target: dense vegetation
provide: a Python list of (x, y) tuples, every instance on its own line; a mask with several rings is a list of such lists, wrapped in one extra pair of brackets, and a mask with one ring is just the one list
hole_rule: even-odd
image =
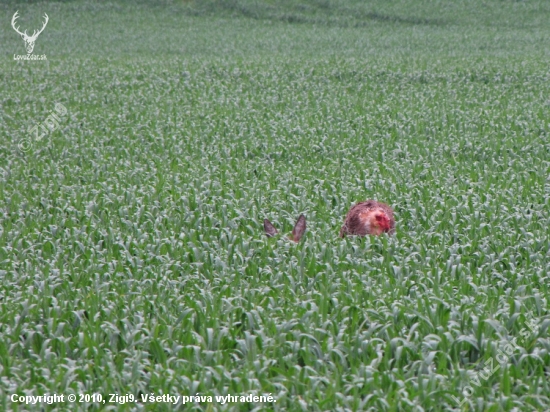
[[(495, 1), (211, 0), (143, 2), (5, 2), (0, 5), (0, 372), (0, 410), (156, 410), (398, 411), (419, 410), (538, 411), (550, 409), (549, 269), (550, 153), (550, 2)], [(398, 230), (394, 237), (338, 239), (338, 231), (349, 205), (368, 198), (381, 200), (394, 206)], [(13, 54), (25, 54), (24, 43), (8, 23), (19, 9), (21, 29), (38, 27), (45, 11), (50, 23), (37, 39), (34, 54), (47, 54), (47, 61), (14, 61)], [(107, 402), (21, 405), (10, 396), (49, 394), (101, 394)], [(263, 236), (262, 221), (266, 217), (287, 233), (300, 213), (307, 215), (309, 229), (300, 245)], [(141, 395), (194, 395), (199, 393), (215, 401), (172, 404), (141, 402)], [(216, 402), (215, 395), (273, 395), (276, 403)], [(46, 124), (51, 113), (59, 115), (59, 126), (37, 138), (31, 128)], [(109, 394), (132, 394), (139, 402), (109, 403)]]

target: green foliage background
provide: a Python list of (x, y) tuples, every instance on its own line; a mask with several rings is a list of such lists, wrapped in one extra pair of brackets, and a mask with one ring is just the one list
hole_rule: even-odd
[[(290, 1), (130, 1), (2, 2), (0, 12), (0, 410), (271, 410), (284, 411), (549, 410), (549, 305), (550, 115), (550, 3), (542, 1)], [(9, 401), (12, 393), (41, 395), (46, 393), (153, 394), (185, 395), (274, 394), (276, 404), (94, 404), (20, 405)], [(393, 205), (397, 220), (396, 237), (336, 238), (349, 205), (371, 197)], [(25, 54), (24, 43), (9, 24), (16, 9), (22, 29), (38, 28), (44, 11), (51, 19), (37, 40), (34, 54), (47, 54), (47, 61), (13, 61), (13, 54)], [(267, 217), (283, 232), (289, 232), (300, 212), (308, 217), (308, 232), (300, 245), (262, 235), (262, 220)], [(57, 129), (38, 141), (28, 130), (44, 122), (58, 102), (69, 110)], [(515, 350), (501, 363), (497, 355), (513, 341)], [(499, 367), (486, 379), (478, 378), (490, 362)]]

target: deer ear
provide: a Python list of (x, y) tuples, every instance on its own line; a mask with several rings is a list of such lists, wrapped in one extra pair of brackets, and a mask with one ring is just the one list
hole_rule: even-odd
[(306, 230), (306, 219), (304, 215), (300, 215), (294, 227), (292, 233), (291, 238), (294, 242), (298, 243)]
[(277, 230), (271, 223), (268, 219), (264, 219), (264, 230), (266, 234), (268, 237), (272, 237), (276, 235), (278, 232)]

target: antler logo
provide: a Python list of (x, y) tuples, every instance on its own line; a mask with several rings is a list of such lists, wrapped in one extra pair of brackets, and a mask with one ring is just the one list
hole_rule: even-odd
[(14, 30), (20, 35), (26, 44), (26, 49), (28, 54), (32, 54), (35, 44), (35, 42), (40, 33), (44, 30), (47, 24), (49, 19), (46, 13), (44, 15), (44, 22), (42, 27), (39, 31), (35, 30), (34, 31), (32, 36), (27, 35), (27, 31), (26, 30), (22, 33), (16, 25), (16, 21), (18, 17), (18, 12), (17, 10), (13, 17), (11, 23)]

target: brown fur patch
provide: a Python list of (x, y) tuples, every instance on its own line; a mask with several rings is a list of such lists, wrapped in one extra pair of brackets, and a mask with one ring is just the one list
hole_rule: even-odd
[(264, 219), (264, 230), (265, 232), (268, 237), (272, 237), (276, 235), (278, 232), (277, 230), (268, 219)]
[(346, 235), (366, 236), (367, 234), (372, 235), (381, 235), (385, 230), (376, 222), (375, 215), (378, 213), (382, 213), (388, 219), (390, 228), (386, 231), (391, 234), (393, 234), (395, 230), (395, 222), (392, 209), (388, 205), (372, 200), (358, 203), (350, 208), (340, 232), (340, 237), (344, 237)]
[(304, 233), (306, 229), (306, 220), (304, 214), (300, 215), (294, 227), (292, 232), (291, 239), (295, 242), (299, 242)]

